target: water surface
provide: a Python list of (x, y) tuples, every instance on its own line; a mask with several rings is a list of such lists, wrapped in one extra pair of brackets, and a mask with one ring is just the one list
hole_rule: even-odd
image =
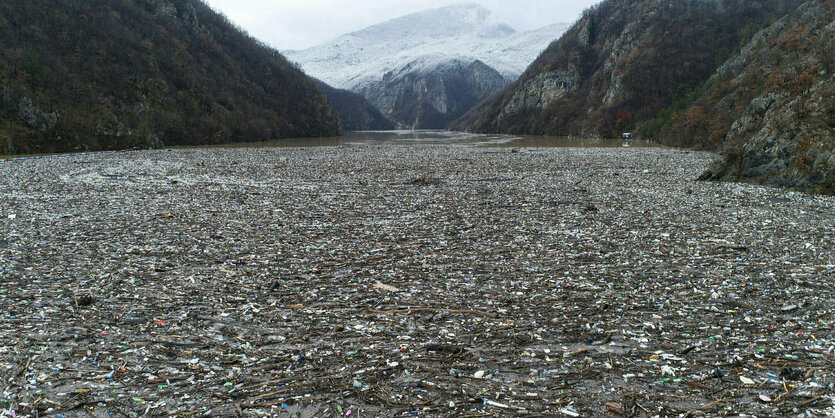
[(344, 135), (345, 143), (351, 145), (405, 145), (428, 144), (470, 144), (482, 141), (489, 141), (499, 139), (508, 139), (504, 136), (494, 135), (486, 135), (440, 130), (395, 130), (393, 131), (358, 131), (346, 132)]

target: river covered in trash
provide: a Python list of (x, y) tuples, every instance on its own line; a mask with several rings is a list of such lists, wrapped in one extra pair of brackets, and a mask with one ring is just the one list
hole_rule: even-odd
[[(491, 135), (439, 130), (401, 130), (397, 131), (347, 131), (343, 137), (329, 138), (311, 138), (278, 140), (267, 142), (251, 142), (217, 145), (210, 148), (319, 147), (362, 145), (409, 145), (413, 146), (430, 145), (437, 145), (528, 148), (533, 147), (556, 148), (573, 148), (660, 147), (660, 145), (647, 141), (632, 139), (625, 140), (619, 139), (508, 135), (498, 134)], [(178, 149), (195, 149), (208, 148), (204, 146), (189, 146)]]
[(0, 162), (0, 416), (469, 416), (711, 416), (729, 414), (811, 416), (834, 415), (835, 198), (753, 186), (695, 181), (717, 155), (623, 143), (572, 144), (556, 139), (426, 133), (422, 139), (405, 133), (364, 133), (323, 143), (138, 151)]

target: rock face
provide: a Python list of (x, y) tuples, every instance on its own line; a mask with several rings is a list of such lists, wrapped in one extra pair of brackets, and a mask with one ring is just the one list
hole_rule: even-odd
[(569, 68), (564, 71), (556, 71), (539, 74), (531, 80), (527, 80), (522, 88), (515, 92), (507, 105), (503, 107), (498, 119), (501, 124), (502, 119), (512, 117), (526, 111), (543, 108), (554, 101), (564, 97), (575, 89), (578, 73), (576, 68)]
[(0, 99), (0, 154), (116, 149), (169, 145), (189, 145), (316, 136), (334, 136), (340, 133), (339, 122), (330, 105), (313, 82), (279, 54), (247, 36), (199, 0), (12, 0), (0, 2)]
[(339, 117), (341, 127), (345, 131), (382, 130), (392, 130), (396, 126), (392, 121), (387, 118), (364, 97), (359, 94), (347, 90), (337, 89), (329, 86), (320, 80), (316, 80), (320, 88), (327, 98)]
[(558, 42), (551, 46), (512, 86), (472, 110), (451, 125), (454, 129), (499, 132), (595, 136), (617, 136), (619, 132), (634, 132), (669, 145), (723, 151), (725, 157), (702, 178), (753, 182), (813, 192), (835, 193), (835, 27), (835, 0), (751, 2), (727, 0), (670, 2), (650, 0), (605, 1), (590, 11)]
[(20, 101), (18, 108), (18, 112), (19, 120), (28, 126), (41, 132), (46, 132), (55, 128), (58, 121), (58, 114), (55, 112), (46, 112), (35, 106), (31, 98), (25, 95)]
[(442, 128), (471, 107), (516, 79), (530, 62), (569, 26), (557, 23), (534, 31), (519, 32), (502, 23), (485, 8), (471, 3), (430, 10), (391, 20), (341, 37), (331, 42), (301, 51), (287, 51), (288, 57), (299, 64), (308, 73), (335, 87), (360, 93), (401, 127)]
[(451, 125), (452, 129), (491, 132), (614, 137), (623, 132), (633, 132), (652, 121), (675, 101), (679, 91), (686, 91), (708, 79), (745, 36), (747, 26), (759, 24), (772, 16), (781, 16), (802, 2), (798, 0), (680, 0), (607, 0), (590, 9), (562, 38), (552, 44), (525, 72), (520, 79), (499, 94), (484, 102)]
[(694, 139), (707, 137), (709, 142), (724, 142), (725, 158), (707, 172), (702, 178), (753, 182), (808, 191), (835, 194), (835, 0), (808, 2), (760, 32), (734, 57), (721, 66), (703, 93), (691, 107), (677, 116), (673, 134)]
[(479, 61), (472, 62), (445, 61), (427, 66), (425, 61), (411, 63), (394, 72), (387, 73), (380, 82), (367, 84), (359, 92), (366, 97), (370, 97), (371, 102), (385, 114), (403, 126), (411, 128), (442, 129), (484, 98), (507, 85), (507, 81), (495, 70)]

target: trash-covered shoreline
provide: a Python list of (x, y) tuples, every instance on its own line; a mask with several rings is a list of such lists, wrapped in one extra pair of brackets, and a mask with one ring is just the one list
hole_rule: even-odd
[(835, 199), (770, 188), (694, 181), (715, 158), (713, 154), (654, 148), (496, 148), (467, 145), (162, 150), (0, 162), (0, 416), (332, 416), (711, 416), (732, 414), (766, 416), (825, 416), (834, 414)]

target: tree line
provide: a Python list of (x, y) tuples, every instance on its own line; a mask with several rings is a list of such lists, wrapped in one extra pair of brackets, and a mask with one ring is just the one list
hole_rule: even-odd
[(9, 0), (0, 5), (0, 80), (0, 153), (46, 152), (253, 141), (292, 137), (331, 136), (339, 134), (338, 118), (315, 84), (276, 51), (255, 40), (198, 0)]

